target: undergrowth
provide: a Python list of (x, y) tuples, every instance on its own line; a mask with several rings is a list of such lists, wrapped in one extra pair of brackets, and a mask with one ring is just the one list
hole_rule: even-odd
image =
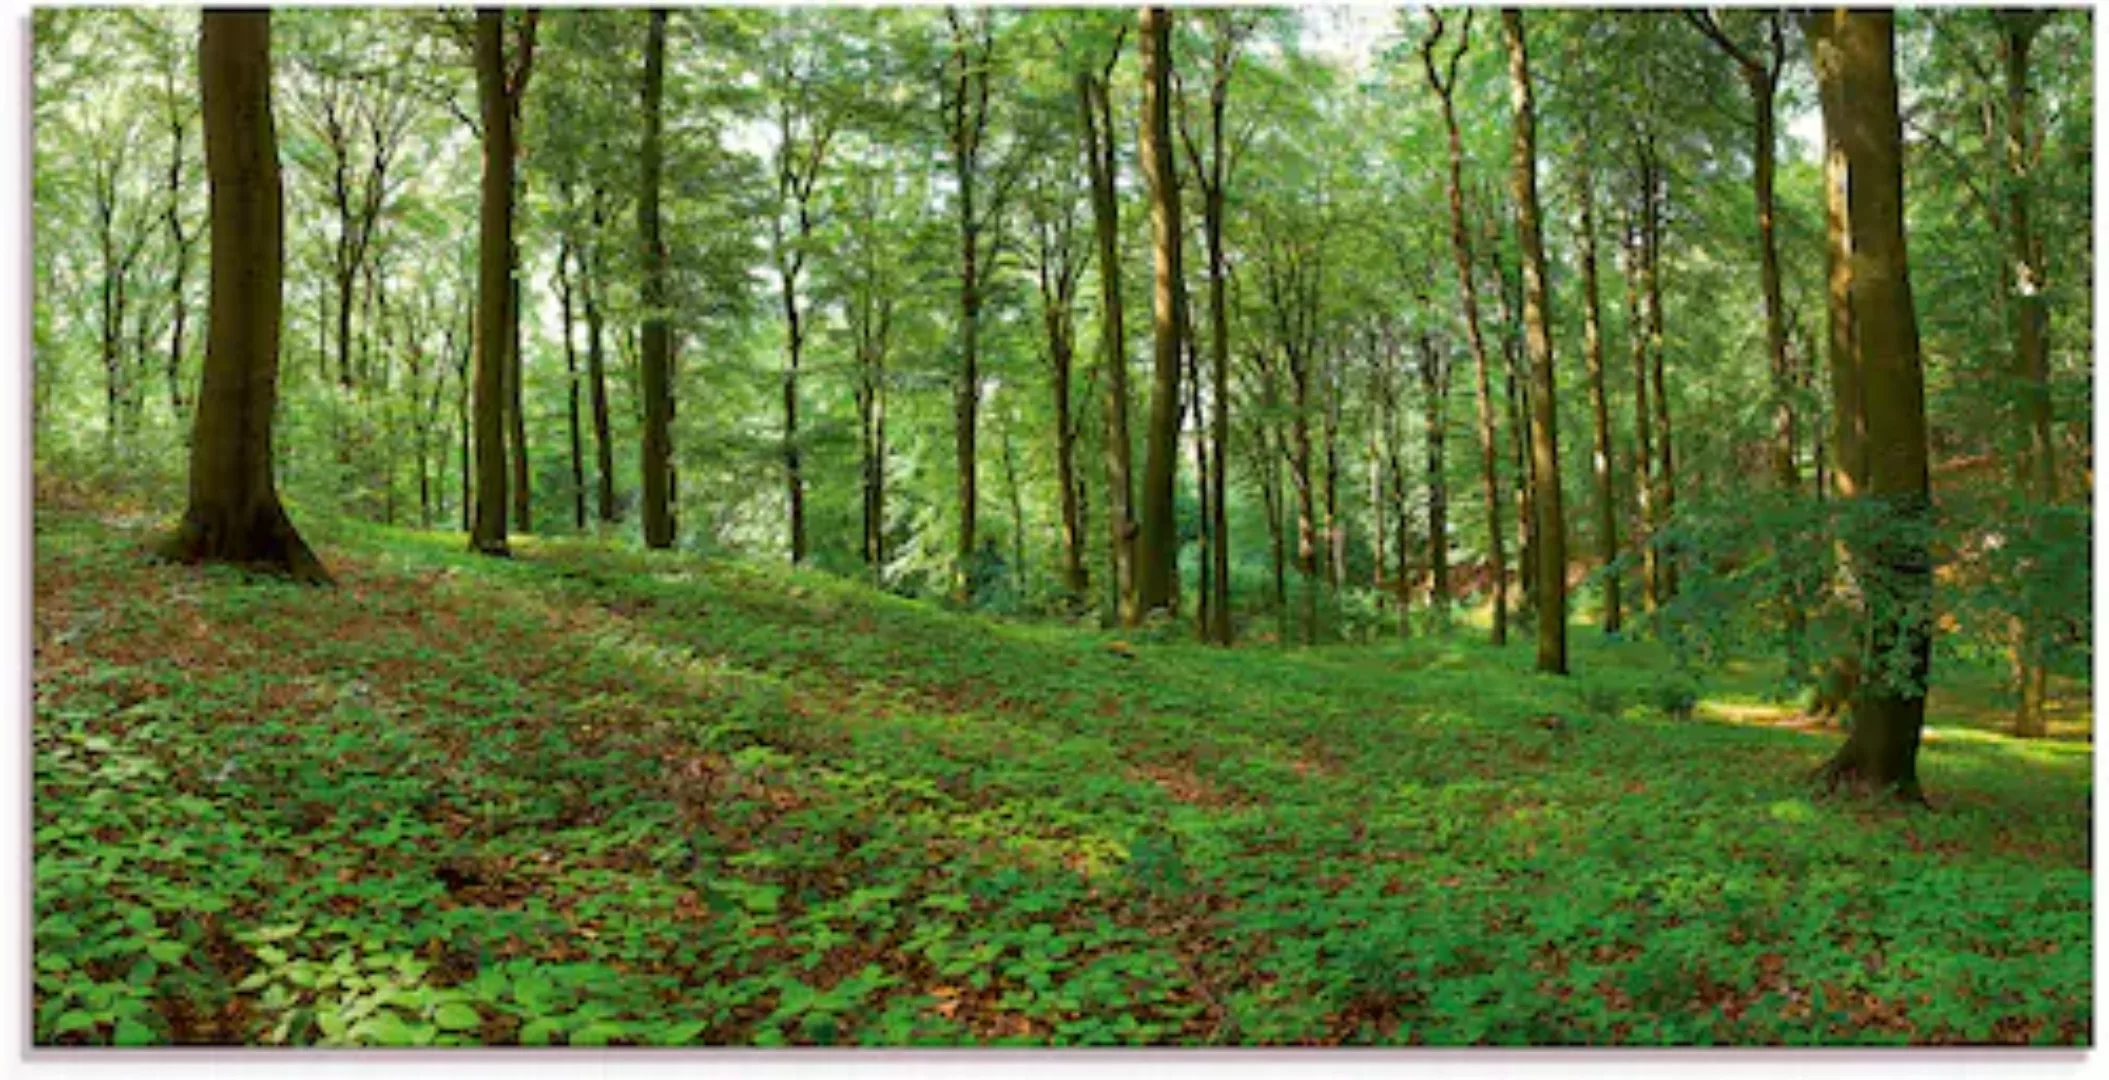
[(147, 518), (70, 501), (39, 505), (35, 546), (35, 1039), (42, 1044), (1682, 1044), (2091, 1042), (2090, 743), (2014, 741), (1936, 724), (1920, 769), (1936, 811), (1810, 797), (1804, 779), (1839, 733), (1726, 721), (1727, 706), (1679, 720), (1680, 677), (1652, 646), (1576, 636), (1573, 679), (1532, 675), (1526, 647), (1499, 650), (1457, 638), (1304, 650), (1155, 643), (1061, 625), (987, 622), (810, 573), (569, 542), (523, 540), (509, 562), (467, 556), (458, 538), (336, 523), (317, 546), (341, 587), (320, 590), (144, 561)]

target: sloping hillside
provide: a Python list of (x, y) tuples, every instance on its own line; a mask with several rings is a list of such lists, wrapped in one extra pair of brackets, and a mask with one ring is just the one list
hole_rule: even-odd
[(1093, 1043), (2090, 1041), (2090, 746), (1938, 730), (1921, 764), (1936, 812), (1808, 799), (1802, 779), (1838, 734), (1661, 715), (1661, 658), (1578, 634), (1574, 681), (1529, 675), (1527, 653), (1456, 644), (1228, 652), (954, 614), (810, 574), (577, 543), (523, 542), (509, 563), (462, 555), (460, 538), (333, 525), (316, 544), (341, 586), (325, 591), (143, 561), (146, 519), (48, 499), (36, 520), (35, 1036), (40, 1043)]

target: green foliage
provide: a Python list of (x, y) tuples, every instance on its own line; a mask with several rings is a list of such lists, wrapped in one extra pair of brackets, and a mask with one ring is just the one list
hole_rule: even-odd
[(506, 563), (465, 556), (451, 539), (326, 519), (317, 534), (347, 587), (331, 593), (138, 561), (134, 529), (51, 500), (39, 513), (34, 1032), (39, 1043), (365, 1045), (981, 1044), (2082, 1042), (2092, 1037), (2086, 745), (1981, 736), (1937, 696), (1921, 771), (1946, 801), (1937, 815), (1807, 797), (1797, 781), (1837, 736), (1722, 722), (1765, 693), (1766, 675), (1743, 661), (1713, 666), (1691, 721), (1662, 715), (1700, 692), (1662, 647), (1577, 635), (1577, 679), (1529, 675), (1527, 649), (1496, 650), (1450, 637), (1321, 650), (1211, 649), (949, 613), (804, 572), (638, 554), (595, 543), (524, 543)]

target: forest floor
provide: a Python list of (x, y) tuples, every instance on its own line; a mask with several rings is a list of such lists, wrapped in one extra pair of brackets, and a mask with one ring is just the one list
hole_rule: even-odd
[(2092, 1042), (2091, 741), (2086, 717), (2064, 719), (2068, 738), (2025, 743), (1976, 729), (1936, 699), (1921, 772), (1935, 810), (1811, 796), (1804, 777), (1841, 738), (1726, 691), (1685, 721), (1658, 712), (1668, 662), (1654, 647), (1575, 635), (1572, 680), (1531, 675), (1526, 643), (1502, 651), (1459, 638), (1312, 650), (1215, 649), (950, 613), (812, 573), (554, 540), (521, 540), (510, 562), (467, 556), (458, 537), (334, 523), (310, 529), (339, 586), (327, 591), (145, 561), (140, 551), (158, 519), (107, 500), (40, 489), (35, 535), (35, 1038), (38, 1043), (389, 1044), (1080, 1044)]

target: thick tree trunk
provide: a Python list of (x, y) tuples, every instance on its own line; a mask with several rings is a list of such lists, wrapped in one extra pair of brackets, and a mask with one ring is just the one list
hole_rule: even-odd
[(1140, 135), (1140, 162), (1149, 191), (1155, 272), (1153, 295), (1154, 337), (1153, 379), (1141, 493), (1141, 527), (1137, 551), (1137, 605), (1145, 612), (1173, 606), (1178, 545), (1174, 497), (1179, 429), (1184, 284), (1180, 206), (1170, 119), (1172, 60), (1170, 40), (1171, 13), (1163, 8), (1144, 8), (1141, 17), (1142, 96), (1143, 108)]
[[(1446, 190), (1450, 208), (1452, 245), (1460, 286), (1466, 335), (1475, 361), (1479, 443), (1481, 451), (1483, 490), (1487, 520), (1488, 564), (1492, 605), (1491, 641), (1498, 646), (1507, 643), (1507, 569), (1503, 546), (1498, 456), (1487, 347), (1481, 329), (1471, 247), (1462, 193), (1463, 146), (1452, 98), (1455, 78), (1455, 54), (1447, 81), (1436, 73), (1433, 37), (1421, 48), (1428, 79), (1440, 98), (1449, 151)], [(1470, 15), (1468, 11), (1459, 51), (1460, 55), (1469, 42)]]
[(1916, 766), (1931, 656), (1931, 554), (1922, 531), (1931, 513), (1924, 384), (1905, 246), (1902, 137), (1894, 65), (1894, 14), (1839, 11), (1809, 17), (1809, 33), (1825, 104), (1827, 137), (1844, 171), (1848, 237), (1832, 241), (1850, 252), (1843, 295), (1833, 291), (1833, 303), (1848, 302), (1853, 333), (1846, 357), (1865, 392), (1843, 423), (1862, 429), (1864, 458), (1841, 461), (1841, 471), (1854, 473), (1847, 483), (1876, 505), (1873, 528), (1849, 533), (1855, 564), (1868, 576), (1871, 623), (1870, 655), (1902, 658), (1902, 668), (1862, 678), (1854, 697), (1852, 734), (1822, 772), (1827, 783), (1869, 787), (1920, 800)]
[[(2008, 281), (2008, 306), (2013, 318), (2013, 363), (2020, 390), (2023, 450), (2016, 464), (2023, 493), (2037, 508), (2055, 505), (2058, 500), (2049, 380), (2049, 313), (2042, 251), (2031, 222), (2031, 175), (2028, 125), (2029, 55), (2033, 39), (2049, 15), (2043, 12), (1999, 11), (2000, 46), (2006, 82), (2005, 120), (2008, 256), (2012, 269)], [(2025, 615), (2016, 620), (2011, 658), (2018, 699), (2014, 733), (2023, 737), (2041, 737), (2046, 731), (2047, 672), (2039, 647), (2047, 632), (2037, 619)]]
[(642, 527), (647, 548), (670, 549), (676, 534), (672, 472), (672, 364), (666, 275), (668, 254), (661, 233), (660, 192), (663, 163), (662, 136), (667, 9), (650, 10), (645, 56), (643, 103), (645, 126), (641, 157), (638, 223), (645, 266), (642, 293), (644, 312), (641, 347), (641, 385), (644, 414), (642, 442)]
[(1523, 311), (1532, 378), (1530, 439), (1533, 475), (1540, 480), (1533, 498), (1536, 520), (1538, 635), (1537, 670), (1565, 675), (1567, 667), (1564, 516), (1558, 459), (1558, 439), (1551, 326), (1535, 172), (1535, 122), (1525, 29), (1520, 11), (1505, 8), (1503, 15), (1515, 119), (1513, 193), (1517, 206), (1517, 230), (1522, 251)]
[(207, 352), (192, 437), (188, 507), (175, 533), (163, 544), (162, 554), (178, 560), (231, 562), (288, 574), (296, 580), (326, 583), (330, 577), (288, 519), (276, 493), (272, 470), (272, 432), (276, 401), (283, 295), (283, 198), (271, 97), (270, 16), (268, 10), (205, 12), (199, 53), (211, 211), (211, 287)]
[(1613, 567), (1619, 551), (1617, 502), (1609, 412), (1604, 366), (1596, 240), (1594, 181), (1586, 143), (1578, 157), (1576, 181), (1579, 216), (1578, 233), (1584, 307), (1584, 354), (1590, 392), (1594, 435), (1592, 469), (1596, 492), (1598, 517), (1598, 547), (1604, 584), (1603, 630), (1608, 634), (1618, 634), (1622, 624), (1621, 576)]
[(508, 352), (512, 339), (508, 326), (514, 146), (513, 113), (508, 100), (504, 38), (504, 12), (485, 8), (476, 13), (476, 63), (484, 136), (481, 194), (475, 378), (474, 382), (475, 512), (470, 539), (470, 549), (485, 554), (508, 555), (505, 413)]
[(1121, 301), (1118, 204), (1115, 186), (1115, 155), (1109, 102), (1104, 81), (1087, 73), (1076, 78), (1085, 139), (1084, 155), (1091, 185), (1100, 290), (1101, 369), (1103, 373), (1105, 430), (1103, 453), (1107, 482), (1107, 512), (1110, 559), (1118, 622), (1125, 626), (1133, 626), (1140, 618), (1135, 584), (1134, 545), (1137, 531), (1132, 512), (1132, 447), (1128, 424), (1128, 399), (1123, 310)]

